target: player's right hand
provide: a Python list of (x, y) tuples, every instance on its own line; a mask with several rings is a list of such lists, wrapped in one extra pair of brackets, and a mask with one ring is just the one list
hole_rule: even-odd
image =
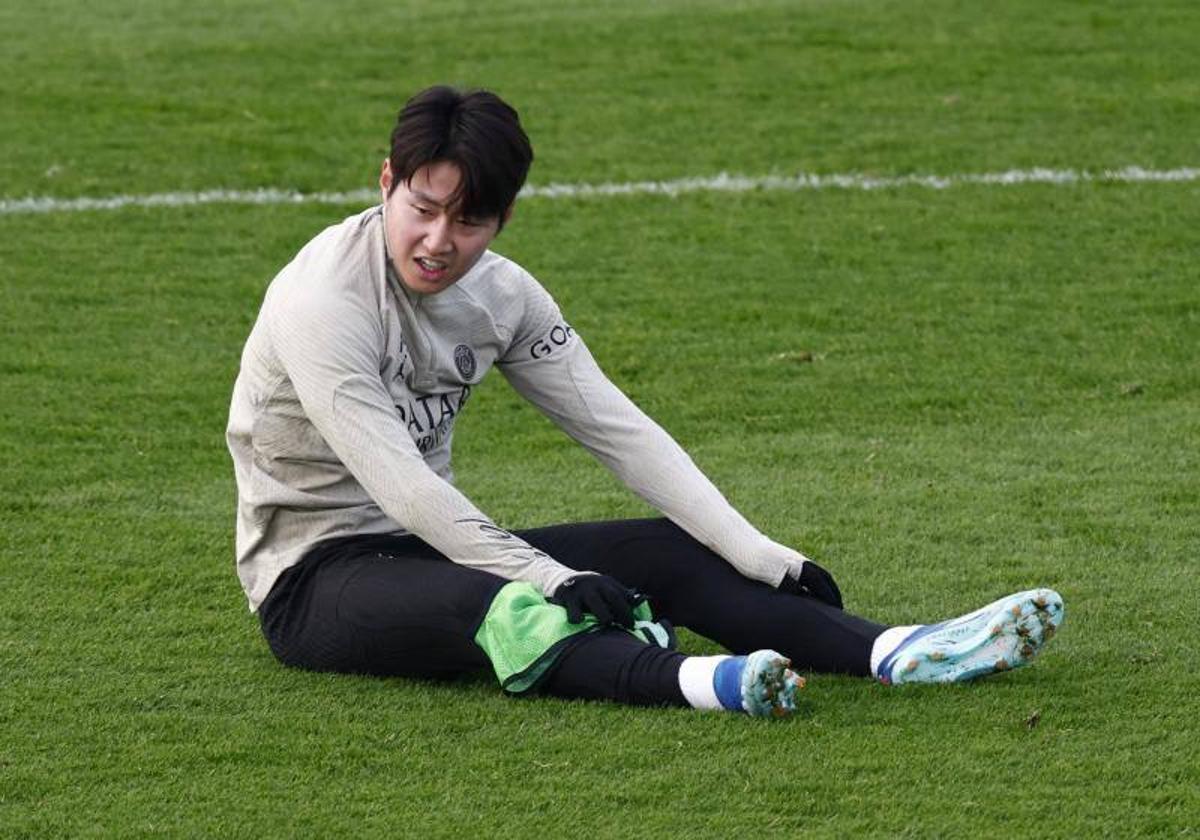
[(567, 611), (568, 621), (573, 624), (583, 622), (585, 612), (592, 615), (602, 624), (616, 624), (631, 629), (634, 624), (633, 607), (645, 600), (645, 596), (625, 586), (610, 576), (592, 573), (583, 573), (571, 577), (559, 585), (550, 601), (562, 605)]

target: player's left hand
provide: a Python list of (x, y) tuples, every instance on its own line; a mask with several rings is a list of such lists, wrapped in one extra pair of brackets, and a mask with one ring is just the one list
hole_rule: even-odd
[(777, 588), (781, 591), (814, 598), (838, 609), (843, 609), (843, 601), (840, 590), (831, 574), (812, 560), (804, 558), (797, 576), (793, 576), (791, 569)]

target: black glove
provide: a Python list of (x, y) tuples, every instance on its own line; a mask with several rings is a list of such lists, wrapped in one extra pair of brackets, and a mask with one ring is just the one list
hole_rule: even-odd
[(806, 559), (802, 564), (799, 579), (786, 574), (778, 589), (791, 594), (812, 597), (838, 609), (843, 609), (843, 600), (839, 589), (831, 574), (813, 561)]
[(550, 601), (560, 604), (567, 610), (568, 621), (574, 624), (583, 621), (584, 613), (590, 613), (602, 624), (617, 624), (630, 629), (634, 626), (633, 607), (645, 600), (645, 596), (624, 586), (615, 579), (607, 575), (586, 573), (570, 577), (558, 587)]

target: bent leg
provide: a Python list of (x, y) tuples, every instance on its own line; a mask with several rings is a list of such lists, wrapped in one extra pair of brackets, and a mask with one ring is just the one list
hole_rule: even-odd
[(282, 663), (311, 670), (391, 676), (447, 677), (488, 666), (488, 659), (472, 639), (490, 603), (507, 581), (495, 576), (449, 562), (415, 537), (362, 536), (322, 542), (280, 577), (259, 610), (264, 634), (272, 651)]
[(606, 573), (646, 594), (656, 615), (712, 639), (737, 654), (772, 647), (791, 659), (795, 667), (824, 672), (869, 676), (872, 643), (887, 627), (834, 608), (812, 598), (780, 592), (763, 583), (750, 580), (668, 520), (652, 519), (563, 525), (518, 532), (525, 540), (571, 568)]
[[(445, 677), (486, 668), (492, 663), (477, 640), (480, 627), (508, 580), (453, 563), (414, 536), (356, 536), (322, 543), (281, 576), (259, 610), (263, 632), (274, 655), (285, 664), (303, 669), (384, 676)], [(571, 637), (538, 686), (542, 692), (569, 698), (604, 699), (638, 705), (686, 705), (677, 680), (682, 654), (649, 645), (623, 630), (606, 629)], [(539, 597), (535, 610), (565, 611)]]
[(609, 628), (589, 634), (565, 652), (543, 685), (543, 690), (559, 697), (611, 700), (626, 704), (644, 706), (663, 705), (688, 706), (680, 687), (679, 670), (686, 657), (678, 652), (650, 645), (621, 630)]

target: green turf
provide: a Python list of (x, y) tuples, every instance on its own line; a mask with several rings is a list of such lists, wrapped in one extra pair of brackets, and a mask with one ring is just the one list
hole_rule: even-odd
[[(525, 201), (496, 245), (542, 278), (613, 378), (672, 432), (751, 520), (835, 570), (852, 610), (892, 622), (940, 618), (1025, 586), (1053, 585), (1068, 601), (1065, 629), (1034, 667), (969, 687), (893, 690), (849, 678), (812, 678), (799, 717), (778, 725), (713, 714), (503, 697), (486, 675), (450, 685), (297, 673), (270, 659), (232, 573), (233, 478), (222, 430), (240, 349), (268, 279), (313, 233), (358, 207), (237, 207), (0, 217), (0, 836), (505, 836), (984, 835), (1183, 835), (1200, 827), (1196, 561), (1200, 558), (1200, 185), (1184, 184), (993, 187)], [(520, 107), (536, 144), (535, 183), (775, 172), (978, 172), (1020, 167), (1200, 166), (1200, 12), (1194, 4), (873, 2), (523, 3), (502, 4), (56, 3), (0, 6), (0, 198), (213, 188), (353, 189), (371, 184), (395, 109), (414, 88), (438, 80), (494, 86)], [(646, 513), (646, 509), (497, 380), (476, 395), (456, 434), (459, 486), (506, 526)], [(684, 633), (688, 650), (718, 650)]]

